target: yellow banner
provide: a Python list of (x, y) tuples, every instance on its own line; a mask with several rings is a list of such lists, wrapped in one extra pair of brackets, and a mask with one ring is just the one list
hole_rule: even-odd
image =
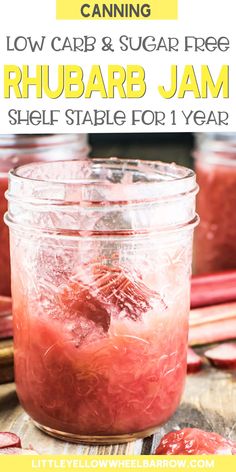
[(122, 472), (127, 472), (136, 471), (142, 472), (161, 471), (170, 472), (174, 470), (183, 471), (191, 470), (205, 472), (235, 472), (236, 468), (236, 456), (149, 456), (89, 456), (52, 455), (48, 456), (0, 456), (0, 468), (1, 472), (31, 472), (42, 471), (46, 472), (57, 471), (72, 471), (76, 470), (89, 472), (98, 470), (107, 471), (111, 471), (118, 470)]
[(56, 6), (57, 10), (56, 15), (57, 19), (62, 20), (176, 20), (178, 17), (178, 0), (114, 0), (114, 2), (105, 0), (57, 0)]

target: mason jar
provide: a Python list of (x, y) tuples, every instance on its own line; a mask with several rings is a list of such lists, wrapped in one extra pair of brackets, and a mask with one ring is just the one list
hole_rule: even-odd
[(78, 158), (77, 159), (81, 158), (85, 159), (89, 151), (87, 140), (87, 135), (83, 134), (54, 134), (50, 135), (0, 135), (0, 268), (0, 295), (8, 296), (11, 294), (10, 281), (10, 266), (9, 243), (8, 229), (3, 222), (3, 216), (7, 209), (7, 203), (4, 196), (7, 189), (8, 181), (7, 173), (11, 168), (33, 161), (43, 161)]
[(23, 407), (39, 428), (54, 436), (75, 442), (102, 443), (125, 442), (150, 435), (174, 413), (179, 404), (185, 381), (193, 229), (198, 221), (195, 211), (195, 197), (197, 190), (194, 171), (172, 164), (111, 158), (80, 161), (30, 164), (11, 171), (8, 196), (9, 206), (6, 221), (10, 228), (15, 355), (15, 375), (18, 396)]
[(197, 208), (200, 218), (200, 224), (196, 231), (195, 242), (195, 258), (195, 272), (199, 274), (214, 272), (229, 269), (236, 269), (236, 133), (203, 133), (197, 135), (194, 155), (195, 159), (195, 168), (200, 191), (197, 198)]

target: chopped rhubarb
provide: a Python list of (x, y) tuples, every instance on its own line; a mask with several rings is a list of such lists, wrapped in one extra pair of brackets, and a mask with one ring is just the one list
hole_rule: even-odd
[(9, 448), (21, 448), (21, 441), (19, 437), (15, 434), (10, 432), (0, 432), (0, 449)]
[(193, 349), (189, 348), (188, 347), (187, 356), (187, 372), (190, 373), (194, 373), (200, 370), (202, 365), (202, 360), (200, 356), (193, 351)]
[(219, 434), (212, 432), (208, 432), (195, 428), (184, 428), (184, 429), (167, 433), (162, 439), (155, 452), (158, 455), (214, 455), (236, 455), (236, 443), (233, 442), (224, 438)]
[(22, 449), (21, 445), (21, 441), (19, 437), (15, 434), (10, 432), (0, 432), (0, 455), (14, 455), (18, 454), (23, 455), (34, 455), (39, 454), (35, 451), (34, 451), (32, 447), (29, 447), (29, 449)]
[(59, 290), (59, 296), (61, 300), (63, 306), (67, 306), (70, 310), (71, 314), (75, 314), (93, 322), (97, 325), (102, 327), (105, 332), (108, 331), (110, 323), (110, 315), (106, 308), (102, 306), (96, 298), (92, 295), (90, 291), (86, 286), (82, 284), (80, 280), (75, 280), (71, 282), (66, 286), (64, 284)]
[(124, 268), (118, 267), (113, 267), (101, 266), (97, 264), (94, 268), (94, 278), (92, 288), (97, 294), (98, 299), (103, 303), (114, 306), (115, 310), (123, 311), (125, 315), (132, 319), (136, 319), (140, 318), (141, 314), (144, 313), (153, 308), (153, 301), (157, 300), (161, 301), (159, 294), (145, 285), (142, 280), (140, 274), (133, 271), (133, 273)]
[(208, 274), (197, 276), (192, 277), (191, 288), (191, 308), (196, 308), (210, 305), (214, 305), (227, 302), (236, 301), (236, 270), (230, 270), (232, 271), (227, 271)]
[(142, 314), (153, 308), (153, 305), (159, 303), (161, 310), (165, 309), (165, 304), (161, 299), (159, 294), (145, 285), (138, 273), (131, 273), (126, 269), (119, 266), (115, 267), (95, 263), (92, 265), (85, 265), (81, 267), (77, 274), (67, 286), (62, 286), (59, 290), (59, 296), (62, 302), (74, 312), (95, 323), (102, 326), (105, 332), (109, 329), (111, 315), (115, 316), (121, 312), (123, 316), (135, 320), (141, 317)]
[(232, 369), (236, 369), (236, 343), (225, 343), (213, 348), (208, 350), (204, 353), (206, 358), (215, 366), (219, 368)]
[(236, 302), (232, 302), (225, 304), (217, 305), (190, 310), (189, 346), (212, 343), (236, 338)]

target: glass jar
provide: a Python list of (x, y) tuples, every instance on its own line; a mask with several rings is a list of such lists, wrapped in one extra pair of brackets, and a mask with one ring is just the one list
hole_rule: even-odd
[(7, 209), (7, 203), (4, 196), (7, 189), (8, 181), (7, 173), (12, 168), (33, 161), (42, 161), (78, 158), (85, 159), (88, 154), (89, 150), (87, 142), (87, 135), (83, 134), (72, 134), (64, 135), (0, 135), (0, 269), (0, 295), (8, 296), (11, 294), (10, 281), (10, 266), (9, 243), (8, 230), (3, 221), (3, 216)]
[(193, 229), (198, 220), (195, 211), (195, 197), (197, 190), (195, 175), (191, 170), (171, 164), (113, 159), (34, 164), (21, 167), (10, 173), (9, 206), (6, 222), (10, 226), (15, 355), (15, 371), (18, 396), (23, 406), (38, 427), (52, 435), (76, 442), (103, 443), (125, 442), (149, 435), (174, 413), (179, 404), (186, 375), (186, 355), (190, 298), (190, 279)]
[(195, 272), (199, 274), (214, 272), (229, 269), (236, 269), (236, 134), (232, 133), (205, 133), (196, 136), (196, 147), (194, 155), (197, 178), (200, 189), (197, 200), (197, 208), (200, 218), (200, 224), (196, 231), (195, 242), (195, 251), (194, 264)]

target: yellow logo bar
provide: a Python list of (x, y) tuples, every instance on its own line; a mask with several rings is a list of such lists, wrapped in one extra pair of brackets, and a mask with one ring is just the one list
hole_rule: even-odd
[(178, 0), (116, 0), (112, 1), (102, 0), (57, 0), (56, 7), (56, 16), (58, 20), (176, 20), (178, 17)]
[(157, 456), (153, 455), (147, 456), (73, 456), (69, 455), (31, 456), (17, 456), (0, 456), (0, 468), (1, 472), (69, 472), (77, 471), (84, 472), (100, 471), (109, 472), (119, 471), (122, 472), (151, 472), (160, 471), (171, 472), (175, 471), (182, 472), (196, 472), (200, 470), (202, 472), (220, 472), (224, 471), (231, 472), (235, 472), (236, 457), (227, 455), (223, 456), (218, 455), (212, 456)]

